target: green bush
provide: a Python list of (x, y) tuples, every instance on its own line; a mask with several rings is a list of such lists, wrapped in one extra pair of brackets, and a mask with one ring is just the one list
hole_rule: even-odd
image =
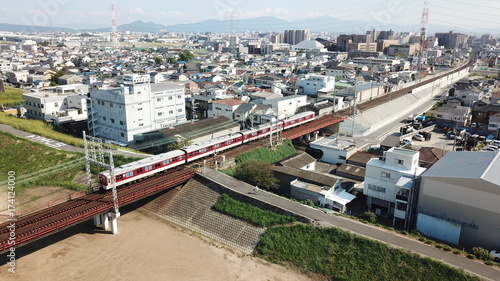
[(369, 211), (365, 212), (361, 215), (361, 218), (367, 221), (367, 222), (374, 223), (376, 222), (377, 218), (376, 214), (372, 212), (367, 212)]
[(215, 210), (233, 217), (247, 221), (255, 225), (262, 227), (267, 227), (275, 225), (283, 224), (287, 224), (295, 221), (295, 218), (288, 216), (280, 215), (270, 211), (263, 210), (257, 207), (253, 206), (249, 204), (243, 203), (232, 198), (227, 194), (222, 194), (222, 195), (213, 206)]
[(470, 252), (472, 254), (477, 258), (484, 261), (489, 261), (493, 260), (493, 256), (485, 249), (481, 247), (473, 247)]
[(235, 157), (235, 160), (237, 164), (253, 159), (258, 159), (266, 162), (270, 164), (275, 162), (280, 161), (288, 157), (295, 155), (297, 152), (292, 144), (291, 140), (285, 140), (282, 144), (275, 149), (271, 149), (262, 147), (242, 154)]
[(471, 254), (467, 254), (467, 258), (471, 259), (475, 259), (477, 257), (475, 255)]

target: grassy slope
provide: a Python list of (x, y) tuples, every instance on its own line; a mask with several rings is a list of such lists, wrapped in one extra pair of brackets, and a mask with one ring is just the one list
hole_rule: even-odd
[(292, 217), (277, 214), (273, 212), (264, 210), (249, 204), (244, 203), (236, 200), (232, 198), (227, 194), (223, 194), (213, 206), (214, 209), (220, 212), (234, 217), (240, 219), (247, 221), (257, 226), (263, 227), (267, 227), (280, 224), (288, 224), (296, 220)]
[(83, 167), (83, 154), (67, 152), (50, 148), (40, 144), (31, 142), (4, 132), (0, 131), (0, 157), (2, 165), (0, 167), (0, 180), (5, 181), (8, 171), (14, 171), (16, 174), (16, 190), (20, 192), (25, 188), (46, 185), (63, 187), (73, 189), (85, 188), (71, 183), (74, 177)]
[(318, 274), (323, 274), (334, 280), (479, 280), (479, 278), (470, 276), (461, 271), (429, 258), (423, 258), (416, 254), (399, 249), (392, 248), (385, 244), (350, 233), (337, 228), (320, 228), (303, 225), (299, 225), (291, 227), (283, 227), (271, 228), (266, 231), (256, 248), (257, 253), (269, 261), (278, 263), (289, 262)]
[(0, 93), (0, 105), (3, 105), (7, 107), (12, 106), (20, 105), (24, 102), (22, 98), (23, 90), (18, 89), (14, 88), (7, 87), (5, 88), (6, 92)]
[(52, 126), (48, 125), (43, 122), (39, 120), (33, 120), (18, 118), (12, 116), (3, 112), (0, 112), (0, 123), (11, 126), (16, 129), (21, 130), (43, 136), (75, 146), (79, 147), (83, 147), (83, 139), (73, 137), (56, 131)]

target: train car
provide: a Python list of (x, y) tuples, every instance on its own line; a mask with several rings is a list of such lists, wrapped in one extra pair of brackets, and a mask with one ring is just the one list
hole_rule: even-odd
[[(115, 168), (115, 182), (117, 187), (124, 184), (153, 175), (166, 170), (186, 163), (186, 156), (184, 151), (178, 150), (173, 151), (153, 156), (123, 165)], [(110, 170), (99, 173), (99, 180), (100, 188), (104, 190), (110, 189)]]
[(284, 125), (284, 129), (289, 129), (303, 124), (309, 122), (313, 121), (315, 118), (315, 113), (311, 111), (307, 111), (307, 112), (300, 113), (293, 116), (287, 118), (283, 120)]
[(238, 132), (238, 133), (214, 139), (188, 146), (180, 150), (184, 151), (187, 157), (187, 163), (213, 154), (242, 144), (243, 138), (242, 133)]
[[(161, 154), (130, 163), (116, 168), (115, 171), (115, 178), (116, 186), (118, 186), (153, 175), (166, 170), (225, 150), (269, 135), (271, 131), (275, 131), (294, 127), (314, 120), (314, 112), (304, 112), (277, 122), (272, 124), (270, 123), (261, 124), (251, 129), (188, 146), (182, 149)], [(105, 190), (110, 189), (110, 179), (109, 170), (99, 174), (99, 178), (100, 188)]]

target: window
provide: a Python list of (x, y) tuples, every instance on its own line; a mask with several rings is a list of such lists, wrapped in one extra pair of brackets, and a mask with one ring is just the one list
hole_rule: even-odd
[(396, 202), (396, 209), (402, 211), (406, 211), (407, 209), (407, 204), (402, 202), (398, 202), (400, 201)]
[(110, 119), (111, 123), (114, 123), (116, 121), (114, 119)]
[(161, 98), (157, 98), (157, 100), (159, 103), (162, 99)]
[(113, 107), (113, 103), (110, 103), (110, 107)]
[(177, 98), (180, 99), (181, 99), (181, 95), (178, 95)]
[(58, 102), (55, 102), (54, 105), (56, 107), (60, 106), (59, 105)]
[(346, 157), (341, 155), (340, 154), (338, 158), (341, 160), (346, 160)]
[(381, 172), (381, 177), (384, 178), (390, 178), (391, 176), (391, 174), (386, 172)]
[(170, 163), (170, 159), (168, 160), (163, 161), (163, 165), (168, 165)]
[(145, 167), (145, 171), (149, 171), (152, 170), (152, 165), (147, 166)]
[(168, 100), (172, 100), (173, 98), (174, 97), (170, 96), (169, 95)]
[(128, 171), (125, 175), (125, 177), (129, 177), (133, 176), (133, 171), (129, 172)]
[(171, 110), (170, 109), (169, 114), (173, 114), (173, 110)]
[(142, 111), (144, 109), (142, 107), (137, 109), (138, 111)]
[(145, 124), (142, 123), (138, 124), (138, 126), (145, 126), (143, 125)]
[(103, 117), (103, 121), (106, 121), (106, 117)]
[(122, 121), (120, 121), (120, 125), (124, 125), (124, 122)]
[(125, 134), (124, 133), (120, 133), (121, 137), (125, 137)]
[(368, 184), (368, 189), (373, 190), (379, 192), (385, 193), (386, 188), (378, 186), (372, 184)]
[(161, 116), (163, 115), (163, 112), (157, 112), (159, 113), (156, 115)]
[(182, 109), (178, 109), (178, 112), (182, 112)]
[(394, 163), (396, 164), (403, 165), (404, 164), (404, 160), (398, 159), (394, 159)]

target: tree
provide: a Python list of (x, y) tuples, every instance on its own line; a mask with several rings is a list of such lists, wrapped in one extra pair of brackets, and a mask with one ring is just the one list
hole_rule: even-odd
[(177, 150), (190, 145), (192, 144), (192, 142), (189, 138), (185, 138), (185, 139), (178, 141), (174, 143), (169, 144), (167, 147), (168, 151), (170, 151)]
[(257, 186), (260, 188), (268, 190), (271, 189), (277, 189), (278, 187), (277, 183), (278, 181), (274, 176), (270, 167), (270, 164), (264, 161), (255, 159), (251, 159), (240, 164), (236, 168), (234, 177), (239, 180), (243, 181), (251, 185)]
[(155, 64), (160, 65), (163, 63), (163, 58), (161, 57), (156, 57), (155, 60)]
[(194, 56), (191, 52), (187, 51), (182, 52), (179, 56), (181, 61), (190, 61), (194, 60)]
[(169, 64), (173, 64), (172, 65), (176, 63), (177, 61), (175, 58), (171, 57), (168, 59)]
[(52, 75), (50, 81), (51, 81), (51, 85), (57, 85), (58, 83), (58, 78), (66, 74), (62, 71), (57, 71), (56, 73)]
[(48, 47), (50, 43), (47, 41), (42, 41), (40, 44), (40, 45), (46, 47), (47, 45)]

